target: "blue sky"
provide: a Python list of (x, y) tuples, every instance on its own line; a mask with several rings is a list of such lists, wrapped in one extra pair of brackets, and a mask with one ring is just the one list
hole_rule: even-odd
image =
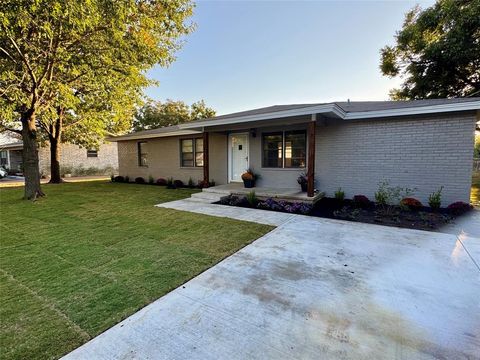
[(423, 7), (431, 6), (434, 0), (424, 1), (313, 1), (198, 1), (193, 19), (197, 26), (197, 30), (187, 37), (184, 46), (177, 54), (177, 61), (167, 68), (156, 67), (148, 73), (149, 77), (159, 81), (159, 86), (147, 89), (146, 95), (156, 100), (175, 99), (191, 103), (202, 98), (220, 114), (278, 104), (322, 102), (353, 100), (388, 100), (388, 89), (398, 85), (400, 81), (381, 76), (379, 69), (379, 51), (385, 44), (393, 44), (395, 31), (401, 28), (405, 13), (418, 3)]

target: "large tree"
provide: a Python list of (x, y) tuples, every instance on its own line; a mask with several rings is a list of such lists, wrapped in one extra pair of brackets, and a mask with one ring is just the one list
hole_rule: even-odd
[(215, 110), (207, 106), (203, 100), (197, 101), (190, 106), (182, 101), (167, 100), (166, 102), (152, 101), (147, 103), (139, 109), (134, 119), (133, 128), (134, 131), (153, 129), (166, 126), (176, 125), (199, 119), (211, 118), (215, 116)]
[(400, 76), (404, 81), (399, 89), (392, 89), (391, 94), (392, 99), (414, 99), (464, 97), (480, 94), (480, 0), (439, 0), (432, 6), (423, 10), (418, 6), (407, 13), (402, 29), (396, 33), (394, 46), (385, 46), (381, 51), (381, 60), (380, 69), (384, 75), (392, 77)]
[[(23, 158), (25, 181), (25, 198), (32, 199), (43, 195), (40, 185), (37, 144), (40, 139), (38, 131), (40, 125), (56, 132), (55, 126), (63, 127), (63, 121), (47, 120), (49, 115), (53, 120), (68, 115), (79, 117), (83, 109), (93, 107), (86, 102), (91, 90), (101, 88), (98, 83), (90, 87), (97, 77), (102, 81), (109, 79), (121, 81), (127, 88), (130, 80), (135, 84), (145, 78), (145, 72), (155, 64), (165, 66), (174, 60), (174, 54), (181, 44), (181, 38), (193, 28), (185, 22), (192, 15), (193, 5), (189, 0), (127, 0), (123, 1), (107, 0), (91, 0), (87, 2), (74, 0), (3, 0), (0, 5), (0, 127), (21, 133), (23, 142)], [(86, 121), (76, 129), (83, 135), (88, 134), (92, 130)], [(80, 94), (85, 84), (89, 90)]]

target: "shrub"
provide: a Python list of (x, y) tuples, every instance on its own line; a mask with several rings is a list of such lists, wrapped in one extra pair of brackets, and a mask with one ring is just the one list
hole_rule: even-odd
[(155, 181), (152, 175), (149, 175), (148, 182), (150, 185), (153, 185)]
[(134, 181), (136, 182), (134, 183), (141, 184), (145, 184), (145, 179), (142, 177), (136, 177)]
[(378, 205), (380, 205), (384, 215), (391, 215), (394, 211), (395, 206), (400, 204), (401, 199), (407, 197), (411, 197), (414, 193), (416, 189), (404, 188), (398, 186), (394, 187), (390, 186), (389, 181), (385, 180), (379, 182), (379, 186), (377, 191), (375, 194), (375, 199)]
[(441, 193), (443, 189), (443, 186), (441, 186), (438, 190), (429, 195), (428, 202), (429, 206), (434, 210), (436, 210), (440, 209), (441, 205)]
[(406, 197), (408, 198), (403, 198), (400, 202), (400, 206), (406, 208), (414, 210), (417, 209), (421, 208), (423, 205), (420, 201), (416, 199), (411, 197)]
[(258, 200), (256, 196), (255, 191), (251, 191), (246, 195), (246, 199), (251, 207), (256, 207)]
[(353, 198), (354, 203), (355, 207), (364, 209), (370, 207), (372, 203), (371, 202), (365, 195), (355, 195)]
[(125, 178), (122, 176), (115, 176), (113, 179), (114, 182), (125, 182)]
[(166, 184), (168, 189), (173, 189), (175, 188), (174, 181), (172, 177), (171, 177), (167, 179), (167, 184)]
[(343, 201), (345, 197), (345, 195), (344, 191), (340, 188), (338, 188), (338, 190), (334, 193), (335, 199), (337, 199), (339, 201)]
[(156, 184), (160, 186), (166, 186), (167, 184), (167, 180), (163, 178), (159, 178), (158, 180), (157, 178)]
[(193, 188), (195, 187), (193, 179), (190, 177), (188, 181), (188, 186), (189, 188)]
[(184, 187), (184, 183), (180, 180), (174, 180), (173, 184), (175, 188), (180, 188)]
[(402, 198), (411, 196), (415, 193), (413, 189), (398, 187), (400, 186), (394, 187), (390, 186), (389, 181), (384, 180), (378, 183), (379, 186), (377, 191), (375, 194), (375, 198), (376, 202), (380, 205), (398, 205)]
[(451, 214), (456, 215), (461, 215), (469, 211), (473, 208), (473, 206), (467, 203), (460, 201), (456, 202), (455, 202), (449, 205), (448, 206), (447, 208)]
[(111, 174), (110, 178), (112, 183), (113, 182), (115, 181), (115, 175), (113, 174)]
[(124, 181), (126, 182), (124, 183), (129, 183), (130, 181), (130, 180), (129, 176), (125, 176)]

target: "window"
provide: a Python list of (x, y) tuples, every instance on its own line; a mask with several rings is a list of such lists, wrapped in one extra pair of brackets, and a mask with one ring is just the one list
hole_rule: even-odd
[(96, 150), (87, 150), (87, 157), (98, 157), (98, 151)]
[(147, 152), (147, 142), (138, 142), (138, 165), (141, 166), (148, 166), (147, 157), (148, 153)]
[(203, 138), (194, 138), (192, 139), (182, 139), (180, 144), (181, 150), (181, 167), (203, 167)]
[(263, 158), (262, 167), (273, 168), (302, 168), (306, 167), (306, 131), (284, 131), (286, 132), (264, 133), (263, 136)]
[(306, 135), (305, 131), (293, 131), (284, 133), (285, 145), (284, 168), (304, 168), (306, 165)]
[(8, 164), (8, 155), (6, 150), (2, 151), (0, 151), (0, 166), (7, 166)]
[(283, 133), (272, 133), (268, 134), (263, 134), (263, 167), (283, 167)]

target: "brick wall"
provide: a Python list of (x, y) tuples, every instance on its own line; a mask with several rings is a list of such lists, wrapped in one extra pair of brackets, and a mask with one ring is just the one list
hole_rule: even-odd
[[(99, 169), (112, 168), (116, 171), (118, 168), (118, 164), (117, 143), (105, 143), (100, 146), (98, 150), (98, 157), (87, 157), (87, 150), (76, 145), (70, 144), (62, 144), (60, 161), (61, 167), (76, 168), (95, 168)], [(50, 151), (48, 145), (39, 149), (39, 163), (41, 172), (45, 174), (50, 174)]]
[[(181, 180), (186, 183), (191, 177), (196, 184), (199, 180), (203, 180), (203, 167), (180, 167), (180, 140), (185, 138), (200, 137), (199, 136), (175, 136), (140, 140), (118, 141), (119, 170), (119, 174), (123, 176), (129, 176), (132, 181), (136, 177), (142, 177), (147, 180), (150, 175), (156, 179), (172, 177)], [(225, 184), (227, 180), (227, 138), (224, 134), (211, 133), (209, 140), (210, 180), (214, 180), (218, 184)], [(138, 141), (146, 141), (148, 167), (139, 166), (138, 161)]]
[(471, 183), (472, 159), (474, 139), (474, 126), (476, 118), (474, 113), (461, 114), (445, 114), (433, 116), (404, 119), (384, 119), (337, 124), (327, 124), (317, 127), (316, 148), (316, 187), (330, 196), (341, 186), (349, 199), (356, 194), (363, 194), (372, 199), (380, 181), (387, 178), (393, 186), (419, 188), (415, 196), (425, 203), (430, 193), (444, 185), (443, 200), (444, 205), (457, 201), (468, 201)]

